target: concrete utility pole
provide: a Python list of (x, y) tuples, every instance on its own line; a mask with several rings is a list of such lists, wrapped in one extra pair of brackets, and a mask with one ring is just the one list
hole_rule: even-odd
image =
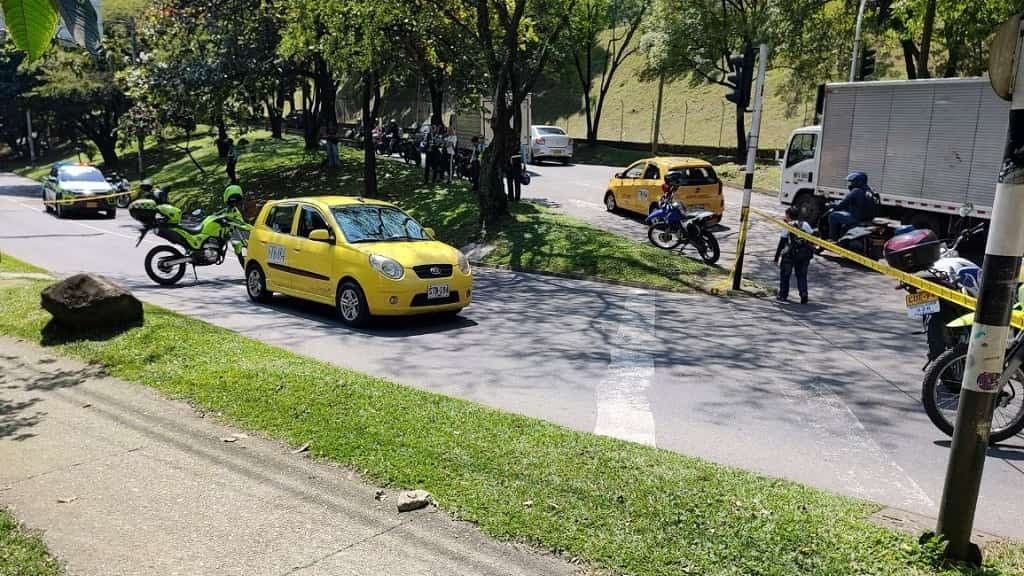
[(657, 97), (653, 131), (652, 138), (652, 153), (657, 155), (660, 137), (660, 126), (662, 110), (664, 81), (664, 72), (659, 77)]
[(867, 0), (860, 0), (856, 22), (855, 35), (851, 63), (849, 81), (854, 83), (858, 71), (859, 63), (860, 40), (861, 36), (863, 14)]
[(749, 221), (749, 214), (756, 157), (758, 145), (758, 140), (768, 55), (768, 45), (762, 43), (759, 50), (758, 69), (754, 98), (754, 105), (749, 136), (747, 144), (747, 155), (745, 171), (740, 231), (738, 237), (735, 263), (732, 278), (732, 290), (739, 290), (741, 286), (746, 234)]
[(1012, 308), (1024, 250), (1024, 227), (1019, 225), (1024, 217), (1024, 85), (1016, 88), (1015, 83), (1024, 80), (1024, 60), (1021, 53), (1021, 16), (1015, 16), (1000, 29), (991, 51), (990, 73), (993, 87), (999, 96), (1012, 100), (1002, 166), (998, 179), (980, 283), (980, 289), (961, 388), (957, 414), (936, 531), (948, 541), (946, 557), (975, 564), (981, 564), (981, 550), (970, 541), (996, 400), (1005, 384), (1004, 363)]

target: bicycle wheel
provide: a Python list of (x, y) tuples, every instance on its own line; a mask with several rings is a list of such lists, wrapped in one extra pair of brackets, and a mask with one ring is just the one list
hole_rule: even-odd
[[(959, 403), (960, 390), (966, 363), (967, 345), (959, 345), (941, 354), (931, 365), (926, 372), (922, 388), (922, 402), (931, 421), (941, 430), (948, 435), (952, 435)], [(1024, 430), (1024, 371), (1018, 369), (1010, 378), (997, 398), (993, 414), (990, 443), (994, 444), (1009, 439)]]

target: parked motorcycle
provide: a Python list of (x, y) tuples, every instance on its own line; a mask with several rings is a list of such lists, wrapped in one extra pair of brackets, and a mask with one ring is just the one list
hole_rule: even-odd
[(472, 180), (472, 150), (464, 148), (457, 148), (455, 152), (454, 160), (455, 176), (468, 180)]
[(418, 145), (412, 138), (406, 138), (401, 141), (401, 155), (403, 160), (407, 163), (417, 166), (421, 166), (421, 153)]
[(111, 186), (115, 193), (125, 193), (117, 197), (115, 202), (117, 207), (123, 209), (128, 207), (132, 201), (130, 194), (126, 193), (130, 191), (129, 181), (117, 172), (109, 172), (104, 175), (106, 180)]
[[(231, 185), (224, 193), (226, 208), (209, 215), (203, 215), (201, 210), (193, 211), (190, 219), (183, 219), (181, 210), (168, 202), (167, 195), (170, 188), (154, 189), (153, 198), (145, 198), (134, 201), (129, 207), (130, 215), (142, 224), (136, 247), (151, 230), (158, 236), (181, 248), (169, 245), (161, 245), (150, 250), (145, 259), (146, 274), (155, 282), (162, 285), (174, 285), (184, 276), (187, 265), (198, 266), (219, 265), (224, 261), (228, 246), (232, 248), (240, 264), (244, 269), (248, 235), (253, 226), (246, 223), (238, 207), (241, 200), (241, 189)], [(237, 194), (231, 188), (237, 188)]]
[[(922, 385), (922, 402), (932, 423), (947, 435), (952, 436), (959, 403), (959, 397), (967, 361), (968, 343), (966, 339), (941, 354), (928, 366)], [(995, 401), (989, 442), (993, 444), (1009, 439), (1024, 431), (1024, 339), (1024, 331), (1016, 331), (1008, 345), (1003, 369), (997, 380), (988, 384), (999, 391)], [(974, 314), (970, 312), (952, 323), (966, 328), (969, 334)], [(1021, 289), (1018, 289), (1018, 301), (1013, 310), (1019, 311), (1023, 310)]]
[[(931, 230), (901, 229), (885, 246), (884, 251), (889, 264), (901, 270), (914, 273), (950, 289), (977, 298), (980, 284), (980, 269), (977, 264), (959, 256), (958, 249), (960, 245), (984, 231), (985, 223), (964, 230), (950, 243), (943, 246)], [(950, 323), (970, 310), (901, 282), (897, 285), (908, 292), (906, 303), (909, 316), (922, 319), (929, 347), (928, 362), (931, 362), (946, 350), (960, 343), (966, 343), (969, 331)]]
[(673, 199), (674, 187), (665, 184), (670, 187), (659, 201), (658, 208), (651, 212), (645, 221), (649, 226), (648, 237), (651, 244), (662, 249), (671, 250), (691, 244), (705, 263), (714, 264), (720, 258), (720, 247), (718, 241), (710, 231), (715, 215), (706, 211), (687, 213), (682, 203)]

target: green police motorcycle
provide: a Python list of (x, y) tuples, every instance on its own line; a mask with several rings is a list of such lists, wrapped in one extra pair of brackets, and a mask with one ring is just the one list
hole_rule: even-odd
[(223, 195), (225, 208), (211, 215), (204, 215), (198, 210), (194, 211), (189, 219), (183, 219), (181, 210), (167, 201), (168, 187), (154, 190), (151, 198), (143, 198), (130, 203), (129, 214), (142, 224), (136, 247), (151, 232), (173, 244), (157, 246), (148, 252), (145, 259), (145, 269), (151, 280), (161, 285), (173, 285), (182, 279), (188, 265), (192, 265), (194, 274), (197, 266), (219, 265), (223, 262), (230, 245), (244, 270), (248, 235), (253, 226), (246, 223), (239, 209), (243, 196), (241, 188), (235, 184), (226, 188)]

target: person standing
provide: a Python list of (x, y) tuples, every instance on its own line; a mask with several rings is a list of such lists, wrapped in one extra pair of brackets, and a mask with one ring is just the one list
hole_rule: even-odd
[(447, 181), (451, 183), (454, 173), (454, 163), (457, 145), (457, 136), (454, 127), (450, 126), (447, 131), (447, 134), (444, 140), (445, 160), (446, 160), (445, 164), (447, 171)]
[(481, 163), (484, 147), (479, 136), (473, 136), (471, 140), (472, 151), (471, 152), (470, 173), (472, 184), (472, 192), (479, 192), (480, 186), (480, 177)]
[[(788, 302), (791, 276), (795, 273), (801, 304), (808, 304), (808, 286), (807, 277), (809, 264), (815, 251), (809, 241), (794, 234), (787, 230), (782, 230), (774, 258), (774, 262), (780, 266), (780, 280), (777, 300), (781, 302)], [(788, 224), (809, 234), (813, 234), (813, 230), (807, 222), (800, 220), (800, 209), (794, 205), (786, 209), (786, 220)]]
[(518, 202), (521, 198), (521, 181), (523, 169), (522, 156), (519, 154), (514, 154), (510, 159), (506, 171), (507, 193), (509, 201)]
[(236, 184), (238, 183), (236, 171), (237, 162), (241, 153), (235, 145), (233, 139), (228, 138), (226, 142), (227, 150), (226, 172), (231, 184)]
[(339, 139), (336, 126), (333, 125), (327, 128), (325, 136), (325, 143), (327, 155), (327, 168), (336, 168), (340, 163), (338, 149)]

